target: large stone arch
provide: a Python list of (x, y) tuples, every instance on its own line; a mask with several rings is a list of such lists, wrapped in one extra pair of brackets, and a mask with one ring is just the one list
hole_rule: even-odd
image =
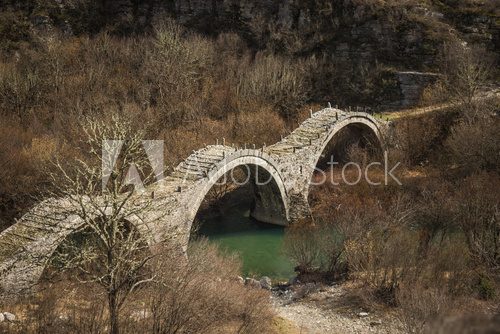
[[(280, 225), (286, 225), (289, 219), (289, 207), (287, 191), (281, 175), (276, 166), (278, 166), (269, 155), (259, 150), (246, 149), (237, 151), (229, 155), (212, 167), (206, 178), (200, 184), (196, 186), (194, 197), (189, 201), (190, 215), (188, 218), (191, 225), (194, 220), (197, 212), (207, 194), (222, 176), (240, 166), (254, 166), (268, 173), (270, 177), (266, 177), (266, 184), (258, 185), (256, 190), (260, 193), (261, 197), (256, 199), (256, 206), (251, 215), (262, 222)], [(275, 189), (271, 188), (275, 185)]]

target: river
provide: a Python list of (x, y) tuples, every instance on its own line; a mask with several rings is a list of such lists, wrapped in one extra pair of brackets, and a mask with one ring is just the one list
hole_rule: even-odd
[(228, 207), (225, 207), (216, 214), (213, 212), (210, 214), (205, 213), (199, 214), (197, 218), (201, 224), (197, 235), (206, 237), (211, 241), (216, 243), (224, 250), (238, 253), (242, 261), (242, 274), (245, 276), (253, 276), (259, 278), (262, 276), (268, 276), (274, 279), (288, 280), (294, 274), (293, 265), (282, 252), (282, 248), (284, 235), (284, 227), (259, 222), (250, 217), (250, 211), (248, 203), (239, 203)]

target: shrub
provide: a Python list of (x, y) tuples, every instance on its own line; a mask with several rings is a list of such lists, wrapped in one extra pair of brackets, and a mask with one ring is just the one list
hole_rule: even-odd
[[(269, 292), (244, 286), (238, 279), (240, 264), (238, 260), (232, 256), (222, 255), (216, 247), (205, 240), (201, 240), (189, 247), (189, 262), (173, 249), (158, 250), (161, 255), (157, 258), (155, 280), (148, 286), (133, 292), (133, 296), (122, 308), (120, 320), (120, 333), (131, 333), (249, 333), (270, 332), (274, 315), (269, 300)], [(42, 282), (41, 291), (37, 296), (20, 302), (14, 306), (3, 304), (2, 306), (22, 316), (22, 321), (10, 327), (5, 322), (0, 324), (0, 332), (5, 329), (14, 334), (49, 333), (105, 333), (109, 330), (105, 296), (98, 294), (88, 294), (95, 288), (90, 285), (83, 286), (71, 280), (71, 275), (60, 277), (59, 281), (50, 283)]]
[(445, 44), (441, 53), (439, 64), (444, 76), (444, 84), (451, 99), (460, 103), (466, 111), (465, 116), (473, 118), (480, 114), (479, 106), (476, 102), (476, 96), (487, 81), (489, 73), (492, 73), (493, 59), (485, 50), (476, 46), (470, 46), (460, 40), (457, 39)]
[(440, 136), (440, 125), (437, 117), (412, 117), (399, 121), (394, 125), (396, 126), (395, 135), (396, 147), (401, 153), (402, 162), (410, 166), (425, 163), (426, 159), (428, 159), (431, 151), (439, 142), (438, 140)]
[(248, 104), (253, 104), (255, 100), (272, 105), (280, 110), (280, 114), (286, 119), (293, 119), (296, 115), (293, 113), (308, 100), (309, 88), (309, 84), (307, 80), (307, 65), (303, 62), (294, 62), (277, 56), (258, 53), (254, 62), (247, 72), (243, 73), (238, 90), (239, 97)]
[(203, 111), (203, 96), (203, 81), (207, 80), (207, 73), (212, 65), (215, 55), (214, 45), (208, 40), (195, 35), (188, 35), (181, 26), (168, 22), (163, 26), (156, 27), (152, 48), (148, 54), (144, 69), (147, 80), (152, 83), (150, 90), (151, 94), (150, 98), (152, 105), (157, 107), (160, 111), (164, 124), (171, 126), (200, 116), (200, 111)]
[(498, 190), (500, 186), (500, 181), (497, 175), (493, 174), (484, 173), (467, 178), (461, 182), (458, 193), (454, 202), (455, 206), (454, 208), (457, 220), (468, 246), (470, 255), (477, 266), (485, 268), (500, 277), (500, 201)]
[(483, 274), (479, 276), (479, 281), (477, 287), (480, 299), (489, 300), (493, 299), (496, 295), (497, 293), (495, 283), (492, 279), (487, 276)]
[(39, 70), (30, 64), (20, 64), (17, 68), (13, 66), (4, 66), (0, 67), (0, 99), (3, 114), (18, 116), (22, 122), (26, 122), (26, 120), (33, 107), (37, 105), (42, 91), (42, 81), (39, 74)]
[(500, 171), (500, 158), (498, 154), (500, 150), (500, 139), (498, 135), (500, 128), (500, 123), (495, 117), (481, 118), (475, 121), (463, 121), (454, 126), (450, 135), (445, 144), (451, 156), (452, 161), (458, 165), (461, 169), (470, 174), (481, 170)]
[(29, 24), (26, 18), (22, 13), (18, 12), (6, 11), (2, 11), (0, 14), (0, 42), (2, 51), (13, 51), (11, 50), (19, 47), (20, 42), (26, 41), (30, 39), (30, 29)]
[(345, 279), (347, 274), (347, 265), (344, 252), (343, 237), (341, 231), (331, 224), (323, 222), (318, 222), (314, 224), (305, 222), (289, 228), (285, 234), (284, 244), (283, 248), (286, 255), (294, 261), (297, 265), (296, 269), (299, 273), (301, 282), (313, 281), (320, 282), (324, 281), (329, 282)]
[(398, 315), (407, 333), (421, 333), (428, 332), (438, 320), (442, 318), (451, 307), (451, 300), (444, 291), (436, 288), (426, 288), (417, 284), (418, 285), (404, 286), (398, 290), (397, 297), (398, 303), (400, 307)]
[(449, 200), (453, 195), (452, 185), (445, 182), (441, 182), (436, 180), (432, 180), (425, 185), (416, 199), (414, 217), (412, 225), (419, 231), (419, 256), (426, 257), (433, 243), (442, 243), (447, 236), (454, 230), (456, 226), (453, 215), (452, 206)]
[(245, 287), (236, 279), (239, 272), (239, 263), (233, 258), (221, 257), (216, 247), (202, 240), (197, 243), (193, 244), (189, 250), (189, 262), (179, 261), (173, 258), (161, 263), (159, 272), (159, 283), (151, 287), (150, 293), (151, 299), (152, 333), (207, 333), (225, 328), (231, 328), (230, 332), (245, 333), (267, 332), (270, 328), (272, 317), (267, 293), (262, 290)]

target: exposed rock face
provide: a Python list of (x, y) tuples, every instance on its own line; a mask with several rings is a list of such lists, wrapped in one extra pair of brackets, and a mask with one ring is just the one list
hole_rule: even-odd
[(350, 0), (334, 2), (328, 1), (308, 1), (290, 0), (278, 1), (266, 0), (244, 1), (240, 0), (226, 1), (222, 0), (204, 1), (175, 0), (175, 15), (182, 23), (200, 28), (209, 26), (221, 30), (233, 30), (240, 31), (259, 47), (270, 46), (276, 50), (297, 53), (320, 50), (329, 54), (334, 61), (343, 62), (356, 59), (356, 63), (369, 63), (386, 58), (396, 59), (403, 62), (419, 60), (419, 64), (434, 52), (419, 47), (423, 41), (425, 27), (414, 24), (408, 24), (406, 9), (402, 6), (378, 8), (359, 4)]
[[(127, 33), (146, 29), (156, 22), (170, 17), (187, 26), (211, 34), (215, 34), (225, 31), (237, 32), (257, 48), (270, 48), (280, 52), (305, 55), (314, 53), (329, 57), (332, 62), (349, 63), (354, 68), (367, 64), (384, 63), (397, 64), (400, 69), (423, 70), (426, 66), (433, 65), (433, 59), (437, 49), (450, 33), (458, 32), (466, 40), (480, 42), (492, 49), (498, 50), (499, 32), (498, 23), (491, 10), (480, 5), (464, 5), (456, 6), (445, 0), (440, 7), (432, 7), (424, 1), (406, 4), (396, 2), (344, 0), (340, 1), (320, 0), (174, 0), (167, 1), (153, 0), (136, 1), (130, 0), (77, 1), (62, 0), (53, 0), (39, 3), (27, 14), (35, 26), (46, 27), (51, 24), (60, 26), (63, 30), (78, 33), (96, 32), (104, 28), (119, 33)], [(17, 5), (0, 5), (0, 9), (6, 7), (23, 8)]]
[[(147, 0), (139, 2), (130, 0), (110, 0), (84, 6), (89, 15), (100, 16), (97, 21), (109, 28), (123, 32), (139, 30), (169, 16), (175, 18), (178, 22), (207, 33), (215, 34), (225, 31), (237, 32), (257, 48), (271, 48), (279, 52), (300, 54), (319, 53), (329, 56), (332, 61), (343, 63), (347, 60), (355, 66), (362, 64), (387, 63), (399, 63), (412, 70), (419, 70), (432, 63), (436, 49), (448, 33), (455, 30), (449, 24), (449, 16), (423, 5), (409, 5), (381, 3), (363, 3), (353, 0), (334, 1), (326, 0), (178, 0), (165, 1), (155, 0)], [(495, 25), (490, 16), (464, 17), (461, 32), (486, 41), (494, 41)], [(78, 10), (74, 2), (60, 0), (58, 5), (67, 17)]]
[(432, 73), (410, 72), (397, 72), (396, 75), (399, 85), (402, 97), (399, 107), (408, 107), (416, 105), (420, 101), (423, 92), (425, 88), (436, 81), (439, 75)]

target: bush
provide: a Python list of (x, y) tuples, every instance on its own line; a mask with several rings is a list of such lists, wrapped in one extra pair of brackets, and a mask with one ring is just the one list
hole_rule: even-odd
[(2, 11), (0, 14), (0, 46), (1, 51), (6, 51), (8, 52), (19, 47), (19, 44), (30, 39), (30, 29), (29, 24), (26, 18), (22, 13), (18, 12), (6, 11)]
[(269, 332), (272, 316), (267, 292), (243, 286), (237, 279), (239, 272), (239, 262), (232, 258), (220, 257), (217, 248), (202, 240), (197, 243), (193, 244), (189, 250), (189, 262), (184, 263), (172, 258), (161, 263), (159, 273), (159, 283), (151, 287), (150, 293), (151, 299), (152, 333), (208, 333), (223, 329), (236, 333), (246, 333)]
[(364, 212), (347, 212), (337, 219), (345, 238), (344, 246), (348, 265), (354, 277), (362, 281), (367, 287), (373, 291), (375, 297), (390, 305), (396, 305), (396, 292), (404, 278), (412, 274), (416, 264), (418, 244), (418, 239), (415, 233), (408, 229), (411, 209), (406, 199), (401, 198), (394, 201), (389, 211), (382, 211), (372, 208), (366, 208)]
[(500, 139), (498, 135), (500, 131), (500, 123), (496, 117), (487, 117), (472, 121), (463, 121), (454, 126), (450, 135), (446, 142), (446, 146), (451, 156), (452, 161), (468, 174), (483, 170), (500, 171), (500, 158), (498, 154), (500, 150)]
[(432, 150), (439, 144), (439, 140), (441, 133), (439, 118), (434, 116), (435, 117), (410, 117), (396, 122), (395, 139), (394, 137), (396, 149), (401, 152), (400, 158), (404, 160), (401, 162), (409, 166), (413, 166), (424, 163), (429, 157)]
[(309, 92), (309, 83), (307, 80), (307, 65), (303, 62), (295, 62), (273, 55), (266, 55), (261, 53), (256, 56), (255, 61), (246, 73), (243, 72), (238, 91), (240, 98), (248, 104), (252, 104), (255, 100), (271, 105), (280, 110), (280, 114), (287, 120), (292, 119), (297, 116), (294, 112), (308, 100)]
[(480, 299), (489, 300), (493, 299), (496, 295), (497, 294), (495, 282), (490, 278), (483, 274), (484, 275), (480, 275), (478, 285), (477, 287)]
[(500, 185), (500, 181), (497, 174), (482, 173), (478, 175), (472, 176), (467, 178), (461, 182), (459, 190), (454, 201), (454, 209), (458, 223), (467, 243), (470, 255), (477, 267), (484, 268), (495, 275), (500, 278), (500, 196), (498, 192)]
[(400, 306), (399, 313), (399, 317), (407, 333), (420, 333), (429, 332), (438, 320), (444, 317), (447, 311), (452, 308), (451, 301), (445, 291), (435, 288), (426, 288), (420, 285), (403, 286), (398, 290), (397, 299)]
[(286, 255), (294, 261), (297, 265), (296, 269), (299, 273), (299, 278), (301, 282), (314, 281), (323, 281), (330, 282), (346, 278), (347, 270), (347, 264), (345, 259), (342, 234), (333, 224), (319, 223), (314, 225), (303, 223), (296, 226), (290, 227), (286, 232), (284, 242), (284, 251)]

